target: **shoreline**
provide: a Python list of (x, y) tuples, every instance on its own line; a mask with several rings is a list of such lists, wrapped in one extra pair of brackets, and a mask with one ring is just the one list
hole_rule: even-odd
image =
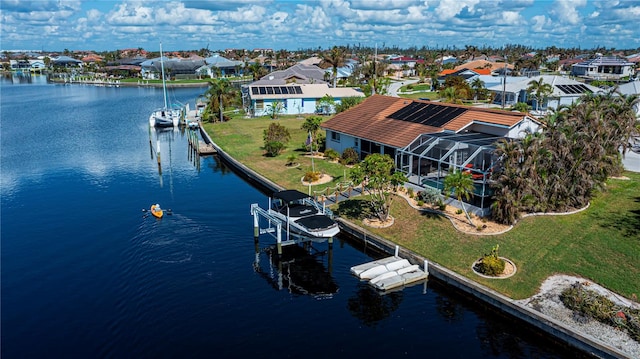
[[(448, 285), (453, 289), (458, 290), (477, 299), (486, 305), (514, 318), (522, 321), (561, 341), (567, 345), (597, 357), (607, 358), (634, 357), (636, 352), (623, 343), (629, 343), (626, 338), (613, 340), (610, 332), (616, 332), (615, 328), (587, 331), (578, 329), (570, 322), (551, 316), (545, 312), (526, 304), (539, 295), (548, 295), (553, 296), (551, 290), (564, 290), (563, 286), (556, 282), (551, 286), (541, 286), (537, 294), (524, 300), (514, 300), (491, 289), (475, 281), (471, 278), (467, 278), (402, 247), (398, 246), (400, 254), (414, 264), (424, 264), (425, 270), (431, 277)], [(212, 140), (204, 129), (200, 128), (201, 136), (216, 149), (220, 158), (242, 177), (248, 181), (268, 190), (276, 190), (283, 189), (279, 185), (264, 177), (233, 158), (229, 155)], [(343, 233), (363, 242), (367, 245), (371, 245), (387, 253), (393, 253), (397, 244), (376, 235), (357, 225), (341, 218), (337, 218)], [(550, 302), (549, 306), (554, 306), (555, 302)], [(600, 323), (593, 322), (594, 327)]]

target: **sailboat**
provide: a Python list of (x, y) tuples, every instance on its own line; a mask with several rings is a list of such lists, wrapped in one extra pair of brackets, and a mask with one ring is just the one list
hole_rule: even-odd
[(164, 65), (162, 48), (162, 44), (160, 44), (160, 54), (161, 72), (164, 103), (164, 107), (155, 110), (150, 114), (149, 122), (151, 127), (176, 127), (179, 125), (182, 114), (182, 109), (168, 106), (166, 82), (164, 69)]

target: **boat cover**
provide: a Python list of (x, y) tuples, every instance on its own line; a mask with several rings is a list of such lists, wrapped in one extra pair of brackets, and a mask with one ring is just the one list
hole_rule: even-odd
[(295, 221), (297, 223), (313, 231), (316, 230), (321, 230), (329, 228), (337, 224), (336, 222), (330, 218), (324, 215), (315, 215), (308, 217), (304, 217)]

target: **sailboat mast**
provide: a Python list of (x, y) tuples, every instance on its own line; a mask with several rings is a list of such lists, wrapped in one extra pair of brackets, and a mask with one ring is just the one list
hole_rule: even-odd
[(166, 87), (165, 76), (163, 60), (162, 43), (160, 43), (160, 55), (161, 69), (162, 83), (163, 87), (164, 107), (166, 110), (168, 107), (166, 91)]

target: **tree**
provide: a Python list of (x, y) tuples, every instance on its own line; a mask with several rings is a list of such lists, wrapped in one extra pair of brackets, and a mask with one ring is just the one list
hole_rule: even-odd
[(272, 122), (267, 129), (264, 130), (263, 134), (264, 144), (264, 148), (268, 156), (273, 157), (279, 155), (286, 146), (291, 137), (291, 136), (287, 128), (277, 122)]
[(282, 112), (284, 109), (284, 105), (282, 101), (273, 101), (272, 103), (267, 106), (266, 111), (272, 119), (277, 119), (278, 114)]
[(337, 84), (337, 69), (345, 65), (345, 54), (344, 49), (340, 47), (334, 46), (328, 53), (323, 55), (323, 58), (320, 65), (325, 68), (332, 67), (333, 87), (335, 88)]
[(553, 87), (549, 84), (544, 82), (543, 76), (538, 79), (540, 80), (531, 80), (528, 84), (527, 93), (532, 95), (536, 100), (536, 110), (540, 109), (539, 108), (539, 103), (544, 101), (553, 91)]
[(474, 183), (471, 174), (459, 170), (455, 170), (445, 177), (443, 183), (443, 191), (448, 194), (453, 194), (461, 205), (462, 208), (470, 224), (474, 225), (467, 211), (462, 199), (468, 200), (473, 195), (474, 187)]
[(223, 110), (225, 106), (229, 105), (236, 100), (237, 93), (235, 89), (227, 79), (222, 78), (220, 79), (216, 79), (209, 81), (209, 88), (205, 95), (208, 101), (203, 114), (203, 117), (212, 119), (214, 121), (213, 116), (214, 112), (219, 114), (218, 118), (220, 122), (224, 122)]
[(478, 77), (476, 77), (471, 83), (470, 87), (471, 87), (473, 94), (475, 102), (479, 99), (484, 100), (487, 96), (487, 90), (486, 90), (484, 82)]
[(316, 112), (320, 114), (327, 115), (332, 114), (330, 113), (334, 112), (335, 106), (335, 102), (332, 96), (328, 94), (327, 94), (321, 98), (318, 102), (317, 106), (316, 107)]
[(262, 65), (261, 63), (256, 61), (244, 67), (252, 74), (253, 78), (254, 82), (255, 81), (259, 80), (262, 76), (266, 75), (266, 70)]
[(322, 123), (322, 117), (316, 116), (311, 116), (306, 118), (304, 123), (301, 125), (301, 129), (305, 130), (310, 136), (309, 143), (307, 144), (311, 149), (311, 153), (313, 156), (313, 149), (317, 142), (318, 137), (317, 133), (320, 128), (320, 124)]
[(395, 181), (398, 179), (393, 177), (392, 172), (394, 165), (394, 161), (389, 155), (383, 154), (370, 154), (361, 162), (355, 166), (350, 173), (350, 179), (355, 183), (362, 183), (365, 191), (369, 196), (369, 207), (374, 215), (381, 221), (384, 222), (388, 220), (391, 202), (390, 189), (392, 185), (392, 177)]

